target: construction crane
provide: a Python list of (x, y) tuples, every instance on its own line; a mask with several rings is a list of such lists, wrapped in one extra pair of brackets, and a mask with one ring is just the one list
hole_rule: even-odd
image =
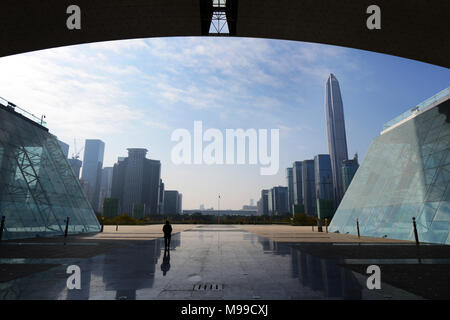
[(76, 140), (74, 137), (74, 151), (75, 151), (72, 155), (72, 159), (78, 159), (80, 158), (80, 154), (81, 152), (84, 148), (84, 147), (77, 151)]

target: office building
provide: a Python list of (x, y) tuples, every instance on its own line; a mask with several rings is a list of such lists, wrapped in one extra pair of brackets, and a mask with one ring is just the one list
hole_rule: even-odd
[(316, 209), (317, 207), (316, 202), (315, 177), (314, 160), (304, 160), (302, 166), (302, 189), (303, 193), (304, 213), (311, 215), (317, 215)]
[(153, 214), (157, 214), (159, 205), (160, 177), (161, 164), (159, 160), (146, 159), (147, 149), (137, 148), (128, 148), (128, 157), (123, 157), (119, 158), (117, 163), (113, 166), (113, 174), (111, 190), (111, 197), (119, 199), (120, 212), (131, 215), (143, 211), (143, 215), (146, 216)]
[(257, 211), (258, 215), (262, 216), (263, 215), (268, 215), (269, 213), (268, 198), (269, 190), (261, 190), (261, 197), (259, 201), (258, 200)]
[(99, 203), (99, 213), (103, 207), (103, 200), (106, 198), (110, 198), (111, 196), (112, 179), (113, 173), (113, 167), (106, 167), (102, 169), (101, 182), (100, 188)]
[(289, 213), (288, 202), (288, 188), (286, 187), (280, 186), (276, 186), (271, 189), (268, 194), (269, 212), (270, 215), (283, 215), (287, 213)]
[(317, 208), (317, 216), (321, 219), (328, 218), (332, 218), (334, 211), (333, 182), (330, 156), (327, 154), (320, 154), (315, 156), (314, 160), (315, 178), (315, 188)]
[(330, 74), (326, 84), (325, 97), (325, 109), (327, 128), (328, 144), (333, 176), (334, 199), (337, 206), (340, 202), (344, 193), (344, 189), (341, 170), (343, 161), (348, 159), (346, 135), (343, 106), (339, 83), (334, 75)]
[(178, 214), (182, 214), (183, 213), (182, 206), (182, 195), (180, 192), (178, 195), (178, 205), (177, 210)]
[(103, 162), (105, 145), (103, 141), (96, 139), (87, 139), (85, 142), (84, 154), (83, 163), (82, 174), (81, 178), (84, 182), (88, 184), (88, 191), (87, 195), (93, 209), (97, 211), (99, 207), (99, 198), (101, 181), (101, 177)]
[(381, 237), (415, 241), (412, 218), (416, 219), (418, 237), (420, 242), (450, 244), (449, 232), (450, 228), (450, 87), (449, 87), (386, 124), (380, 135), (373, 140), (342, 201), (329, 227), (330, 232), (334, 232), (356, 234), (356, 218), (359, 222), (360, 234), (364, 236)]
[(286, 176), (288, 191), (288, 204), (289, 212), (293, 213), (294, 195), (294, 185), (293, 172), (293, 168), (287, 168), (286, 171)]
[(164, 193), (164, 214), (167, 215), (173, 215), (178, 214), (179, 196), (179, 195), (178, 191), (174, 190), (165, 190)]
[(294, 205), (295, 205), (299, 208), (303, 208), (303, 193), (302, 186), (303, 182), (302, 175), (303, 170), (302, 169), (302, 161), (295, 161), (293, 164), (293, 191)]
[(3, 240), (25, 238), (60, 236), (64, 234), (66, 223), (66, 218), (70, 217), (68, 232), (72, 234), (88, 232), (100, 232), (100, 226), (92, 209), (58, 142), (55, 136), (50, 133), (41, 119), (35, 118), (29, 113), (27, 117), (15, 111), (16, 106), (12, 103), (0, 101), (0, 217), (5, 216), (5, 226), (3, 230)]
[(354, 158), (349, 160), (344, 160), (343, 163), (342, 170), (343, 180), (344, 192), (346, 192), (356, 172), (359, 167), (358, 158), (357, 153)]
[(164, 189), (165, 191), (164, 182), (163, 184), (162, 179), (160, 179), (159, 197), (158, 208), (158, 214), (164, 214)]

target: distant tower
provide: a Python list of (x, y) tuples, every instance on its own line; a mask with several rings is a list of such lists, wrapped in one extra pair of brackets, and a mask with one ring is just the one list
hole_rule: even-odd
[(103, 165), (104, 151), (105, 145), (103, 141), (96, 139), (87, 139), (85, 142), (83, 166), (81, 179), (87, 183), (88, 189), (87, 197), (90, 203), (94, 210), (98, 210), (99, 204), (99, 200), (101, 180), (102, 169)]
[(342, 177), (342, 169), (343, 161), (348, 159), (346, 135), (344, 118), (343, 105), (340, 89), (339, 82), (333, 74), (330, 74), (326, 84), (325, 97), (325, 108), (327, 127), (328, 143), (332, 169), (333, 178), (334, 196), (335, 205), (337, 208), (344, 194), (344, 189)]

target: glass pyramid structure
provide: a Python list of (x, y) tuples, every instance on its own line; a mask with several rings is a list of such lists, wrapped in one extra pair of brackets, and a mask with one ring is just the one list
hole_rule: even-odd
[(0, 217), (5, 216), (5, 226), (3, 230), (3, 239), (26, 238), (40, 236), (64, 235), (67, 217), (69, 217), (68, 233), (100, 232), (100, 226), (92, 209), (55, 136), (49, 133), (44, 126), (17, 112), (17, 106), (0, 104)]
[(449, 87), (393, 120), (385, 125), (380, 136), (374, 139), (364, 159), (334, 216), (329, 228), (330, 232), (357, 234), (356, 219), (359, 220), (361, 236), (384, 237), (414, 241), (412, 217), (416, 218), (419, 242), (450, 244), (450, 87)]

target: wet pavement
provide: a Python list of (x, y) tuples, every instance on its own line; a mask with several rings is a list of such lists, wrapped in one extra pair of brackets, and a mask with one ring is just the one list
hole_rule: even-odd
[[(170, 250), (164, 251), (164, 239), (140, 241), (88, 258), (1, 258), (0, 264), (34, 265), (58, 265), (47, 270), (6, 282), (0, 283), (0, 299), (181, 299), (324, 299), (420, 299), (422, 298), (383, 282), (380, 290), (368, 290), (366, 286), (367, 275), (362, 274), (341, 265), (346, 261), (338, 259), (319, 258), (303, 251), (293, 244), (277, 242), (263, 238), (234, 226), (214, 225), (195, 226), (173, 236)], [(66, 273), (68, 265), (78, 265), (81, 271), (81, 289), (67, 289), (67, 280), (70, 275)], [(347, 263), (355, 264), (354, 260)]]

